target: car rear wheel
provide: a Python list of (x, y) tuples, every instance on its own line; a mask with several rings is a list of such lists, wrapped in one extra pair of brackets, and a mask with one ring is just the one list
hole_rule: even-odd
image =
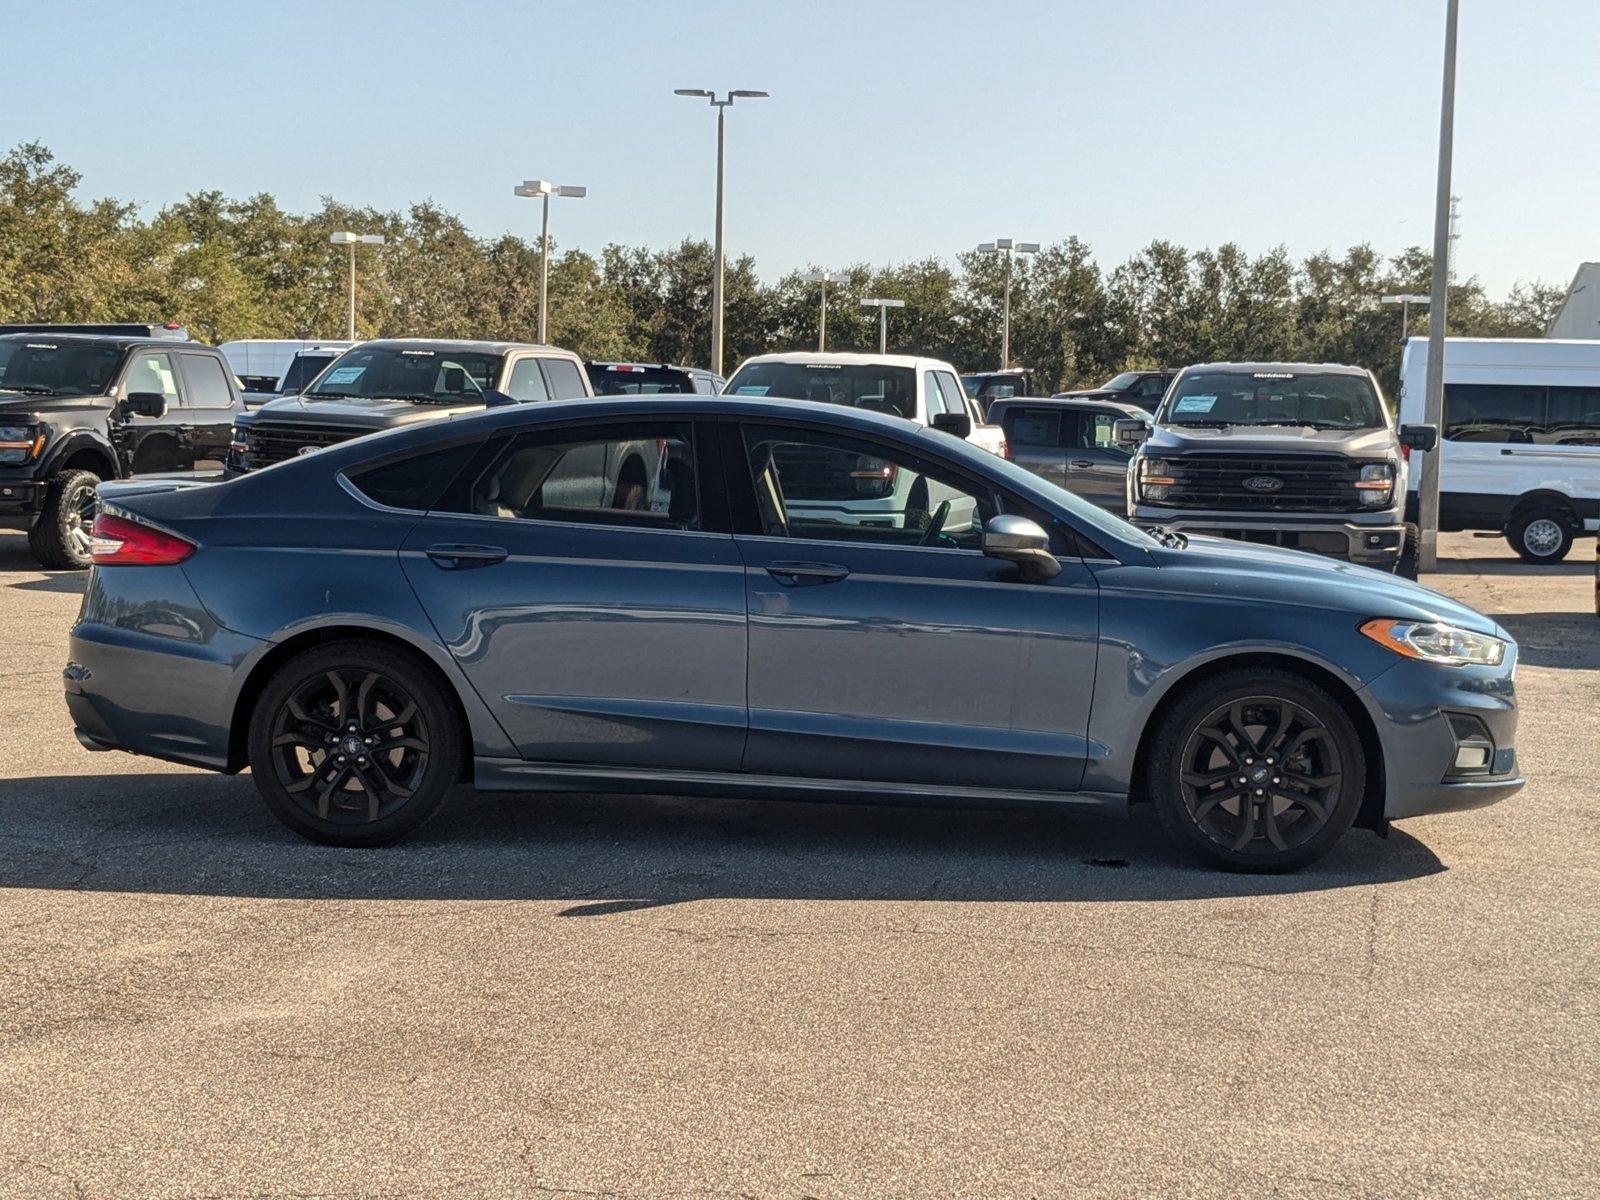
[(347, 641), (317, 647), (290, 660), (273, 675), (257, 700), (249, 730), (249, 761), (256, 784), (268, 808), (295, 832), (315, 842), (342, 846), (375, 846), (391, 843), (412, 832), (440, 810), (460, 776), (465, 744), (454, 705), (432, 672), (410, 656), (375, 642)]
[(1562, 561), (1570, 550), (1574, 540), (1571, 522), (1564, 513), (1554, 509), (1539, 509), (1520, 514), (1507, 529), (1506, 535), (1509, 545), (1526, 561), (1532, 563), (1552, 563)]
[(66, 470), (49, 481), (43, 506), (28, 535), (30, 551), (42, 566), (52, 569), (87, 569), (91, 564), (91, 540), (93, 524), (98, 508), (97, 488), (101, 481), (97, 475), (85, 470)]
[(1233, 871), (1278, 872), (1298, 869), (1322, 857), (1353, 823), (1362, 799), (1367, 768), (1360, 738), (1344, 708), (1324, 689), (1291, 672), (1270, 670), (1236, 670), (1197, 685), (1166, 715), (1151, 745), (1146, 767), (1151, 797), (1166, 832), (1208, 863)]

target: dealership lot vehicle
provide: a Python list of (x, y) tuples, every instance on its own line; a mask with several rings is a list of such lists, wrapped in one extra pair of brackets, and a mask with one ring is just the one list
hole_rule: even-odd
[[(1545, 563), (1563, 560), (1578, 534), (1600, 528), (1600, 340), (1449, 338), (1446, 343), (1444, 370), (1444, 419), (1440, 444), (1440, 529), (1498, 531), (1526, 562)], [(1402, 360), (1401, 420), (1424, 421), (1428, 346), (1425, 338), (1408, 341)], [(1420, 464), (1412, 464), (1409, 503), (1414, 517)]]
[[(1435, 592), (1310, 557), (1211, 539), (1152, 536), (965, 442), (846, 405), (687, 397), (504, 407), (439, 428), (404, 428), (220, 485), (125, 484), (108, 493), (96, 525), (96, 568), (71, 640), (66, 699), (81, 741), (229, 772), (248, 764), (269, 809), (306, 838), (350, 846), (392, 842), (432, 817), (461, 778), (486, 791), (664, 791), (751, 796), (1026, 802), (1114, 812), (1147, 794), (1173, 837), (1210, 863), (1238, 869), (1285, 870), (1321, 858), (1350, 826), (1488, 803), (1516, 792), (1514, 641), (1491, 620)], [(926, 528), (866, 526), (820, 518), (786, 504), (790, 468), (849, 472), (862, 462), (935, 479), (965, 497), (977, 520), (951, 526), (946, 502)], [(673, 469), (668, 496), (627, 503), (602, 478), (614, 447), (653, 442)]]
[(591, 396), (581, 360), (568, 351), (533, 344), (421, 339), (391, 339), (361, 343), (324, 370), (304, 393), (266, 403), (235, 422), (227, 463), (228, 474), (240, 474), (374, 432), (480, 410), (495, 396), (520, 403)]
[(585, 366), (594, 394), (598, 396), (622, 395), (685, 394), (719, 394), (727, 381), (722, 377), (706, 370), (669, 364), (621, 363), (590, 361)]
[(1002, 427), (1013, 462), (1113, 513), (1125, 515), (1127, 508), (1127, 477), (1132, 451), (1116, 437), (1116, 422), (1134, 420), (1148, 427), (1150, 416), (1136, 406), (1089, 398), (1053, 397), (994, 401), (989, 410), (990, 420)]
[(961, 375), (961, 383), (967, 395), (975, 401), (985, 420), (993, 420), (989, 415), (990, 405), (995, 401), (1018, 396), (1033, 396), (1038, 395), (1031, 373), (1018, 367), (1008, 370), (972, 373)]
[(163, 329), (158, 337), (138, 325), (133, 333), (60, 332), (42, 326), (35, 332), (0, 334), (0, 527), (27, 530), (31, 552), (45, 566), (83, 568), (90, 563), (90, 534), (99, 483), (132, 475), (221, 467), (233, 421), (244, 409), (231, 371), (216, 349), (187, 341), (181, 330)]
[(1130, 425), (1121, 432), (1138, 446), (1128, 480), (1128, 511), (1135, 523), (1301, 549), (1415, 577), (1417, 531), (1405, 521), (1406, 448), (1431, 446), (1435, 432), (1424, 425), (1395, 430), (1370, 371), (1325, 363), (1219, 363), (1185, 367), (1170, 387), (1151, 428)]
[(1098, 399), (1119, 403), (1131, 404), (1153, 414), (1177, 373), (1174, 369), (1154, 370), (1123, 371), (1097, 388), (1076, 390), (1057, 394), (1061, 396)]
[[(221, 343), (218, 348), (228, 360), (240, 383), (248, 404), (260, 404), (275, 396), (297, 392), (310, 382), (318, 370), (344, 351), (358, 344), (350, 339), (243, 339)], [(307, 362), (300, 362), (301, 356), (308, 356)]]

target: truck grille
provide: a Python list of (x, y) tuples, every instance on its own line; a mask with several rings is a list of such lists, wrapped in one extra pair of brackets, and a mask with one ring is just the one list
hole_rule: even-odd
[[(1174, 481), (1160, 506), (1219, 510), (1349, 512), (1362, 510), (1361, 493), (1354, 487), (1363, 466), (1382, 460), (1354, 460), (1336, 455), (1302, 455), (1275, 457), (1229, 454), (1191, 454), (1161, 457)], [(1248, 487), (1247, 481), (1262, 481)]]
[(336, 444), (371, 431), (345, 425), (289, 424), (257, 421), (250, 426), (249, 439), (250, 449), (237, 465), (238, 469), (246, 470), (264, 467), (296, 456), (308, 448), (319, 449)]

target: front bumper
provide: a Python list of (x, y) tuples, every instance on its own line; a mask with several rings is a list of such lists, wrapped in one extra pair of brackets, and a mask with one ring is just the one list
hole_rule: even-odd
[(1398, 510), (1387, 510), (1370, 514), (1254, 513), (1165, 508), (1139, 503), (1130, 509), (1133, 523), (1144, 528), (1160, 526), (1186, 533), (1211, 535), (1313, 552), (1359, 564), (1390, 567), (1398, 560), (1404, 546), (1405, 528)]
[(46, 487), (45, 482), (25, 479), (0, 480), (0, 527), (26, 527), (30, 525), (42, 506)]

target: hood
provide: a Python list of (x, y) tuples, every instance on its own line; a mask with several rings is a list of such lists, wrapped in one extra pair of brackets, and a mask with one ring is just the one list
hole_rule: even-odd
[(446, 404), (363, 397), (318, 398), (304, 395), (293, 395), (269, 401), (250, 411), (245, 423), (258, 420), (348, 425), (368, 430), (388, 429), (456, 414), (480, 411), (485, 406), (481, 403)]
[(1351, 430), (1314, 429), (1306, 426), (1266, 426), (1238, 425), (1223, 427), (1193, 427), (1161, 423), (1154, 426), (1142, 449), (1151, 455), (1197, 451), (1252, 453), (1265, 455), (1335, 453), (1358, 457), (1381, 458), (1397, 454), (1396, 434), (1386, 427)]
[(1196, 574), (1189, 586), (1198, 590), (1214, 590), (1314, 608), (1347, 612), (1355, 619), (1378, 616), (1442, 622), (1512, 640), (1496, 622), (1464, 604), (1417, 583), (1381, 571), (1309, 553), (1215, 537), (1190, 535), (1184, 549), (1164, 548), (1151, 552), (1158, 566), (1169, 566)]
[(0, 392), (0, 418), (12, 418), (36, 413), (43, 415), (62, 410), (96, 406), (109, 407), (112, 401), (106, 396), (94, 394), (56, 395), (52, 396), (35, 394)]

